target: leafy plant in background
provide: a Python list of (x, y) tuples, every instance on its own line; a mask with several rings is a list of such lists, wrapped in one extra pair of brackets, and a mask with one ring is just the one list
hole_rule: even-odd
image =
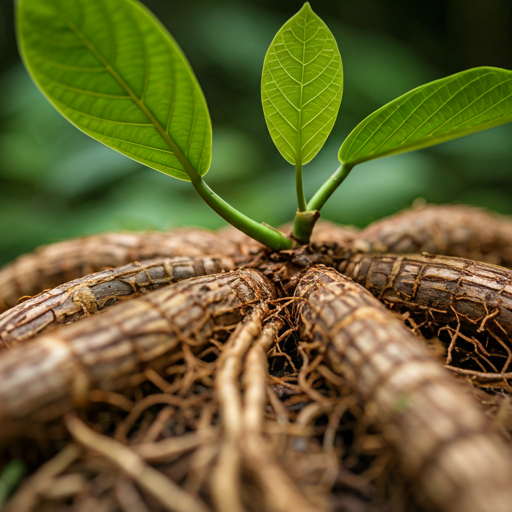
[(242, 214), (212, 191), (203, 179), (210, 166), (212, 129), (208, 109), (201, 89), (185, 57), (172, 37), (152, 14), (136, 0), (75, 0), (18, 0), (17, 23), (20, 47), (26, 66), (34, 80), (56, 109), (81, 130), (104, 144), (145, 165), (191, 183), (208, 205), (232, 225), (274, 250), (291, 248), (298, 243), (308, 243), (321, 208), (355, 165), (377, 158), (430, 146), (512, 121), (512, 71), (488, 67), (474, 68), (419, 87), (389, 103), (369, 116), (357, 126), (342, 144), (339, 153), (340, 166), (307, 203), (302, 184), (302, 167), (314, 158), (325, 142), (334, 124), (341, 103), (343, 80), (341, 57), (335, 40), (325, 23), (314, 13), (308, 3), (282, 27), (270, 45), (263, 67), (262, 96), (264, 114), (271, 135), (282, 156), (295, 167), (298, 210), (295, 219), (292, 238)]

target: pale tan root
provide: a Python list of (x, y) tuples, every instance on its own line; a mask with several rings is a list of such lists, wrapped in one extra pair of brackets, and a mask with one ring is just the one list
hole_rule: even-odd
[(313, 503), (307, 500), (301, 491), (276, 460), (269, 445), (263, 437), (264, 417), (264, 412), (267, 401), (267, 392), (268, 366), (266, 354), (276, 341), (282, 322), (276, 319), (263, 328), (261, 335), (250, 350), (245, 361), (244, 372), (245, 394), (244, 398), (242, 448), (244, 456), (244, 462), (255, 476), (264, 494), (270, 510), (277, 512), (285, 512), (289, 510), (296, 512), (309, 512), (326, 510), (326, 503)]
[(65, 419), (66, 426), (77, 443), (94, 452), (98, 453), (116, 465), (119, 469), (133, 480), (139, 487), (158, 500), (165, 510), (172, 512), (209, 512), (210, 510), (201, 500), (185, 491), (162, 473), (147, 464), (133, 451), (128, 447), (110, 438), (97, 433), (90, 429), (75, 414), (69, 414)]
[(71, 464), (81, 455), (81, 450), (78, 445), (70, 444), (68, 446), (39, 468), (34, 475), (33, 475), (22, 484), (16, 493), (5, 507), (4, 512), (30, 512), (34, 510), (38, 503), (40, 498), (54, 483), (56, 478)]
[(220, 407), (223, 432), (223, 438), (217, 462), (212, 472), (211, 479), (211, 492), (216, 509), (220, 512), (227, 510), (235, 512), (243, 512), (245, 508), (240, 497), (241, 477), (241, 465), (240, 438), (242, 431), (242, 409), (240, 391), (238, 380), (241, 371), (242, 361), (248, 349), (260, 333), (263, 319), (267, 311), (266, 305), (255, 306), (251, 314), (237, 328), (231, 335), (218, 361), (218, 368), (215, 381), (215, 387)]

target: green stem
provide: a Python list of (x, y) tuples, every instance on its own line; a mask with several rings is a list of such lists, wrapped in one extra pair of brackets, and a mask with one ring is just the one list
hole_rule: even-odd
[(307, 207), (306, 205), (306, 201), (303, 188), (302, 165), (301, 163), (296, 163), (295, 166), (296, 171), (295, 175), (296, 181), (296, 191), (297, 195), (298, 207), (299, 211), (302, 212), (306, 211)]
[(293, 245), (293, 241), (289, 238), (279, 231), (271, 227), (257, 222), (246, 216), (234, 208), (212, 191), (209, 187), (199, 175), (190, 173), (190, 175), (194, 187), (202, 198), (212, 209), (229, 223), (244, 233), (268, 247), (274, 250), (279, 250), (290, 249)]
[(301, 212), (298, 210), (295, 217), (293, 226), (292, 237), (296, 240), (301, 244), (308, 244), (310, 240), (313, 229), (320, 215), (320, 211), (307, 211)]
[(328, 199), (349, 174), (353, 167), (352, 165), (342, 163), (341, 165), (329, 179), (323, 184), (310, 201), (307, 206), (307, 210), (320, 210)]

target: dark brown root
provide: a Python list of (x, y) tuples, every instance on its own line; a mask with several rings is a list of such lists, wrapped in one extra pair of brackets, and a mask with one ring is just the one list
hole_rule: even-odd
[[(268, 377), (265, 353), (276, 344), (281, 324), (270, 304), (270, 318), (256, 338), (261, 320), (261, 311), (257, 304), (227, 344), (218, 344), (220, 358), (208, 363), (202, 376), (196, 373), (196, 384), (187, 385), (187, 377), (204, 359), (209, 360), (207, 349), (191, 358), (184, 356), (183, 347), (165, 373), (168, 377), (159, 381), (146, 372), (161, 388), (174, 387), (173, 394), (144, 391), (144, 385), (128, 391), (124, 400), (114, 393), (103, 393), (103, 399), (113, 405), (98, 416), (91, 406), (88, 412), (89, 421), (80, 422), (73, 416), (68, 417), (67, 425), (76, 441), (83, 446), (78, 456), (48, 473), (43, 464), (12, 499), (13, 507), (30, 497), (30, 506), (22, 512), (62, 512), (91, 510), (139, 512), (160, 511), (165, 504), (156, 490), (161, 486), (169, 496), (177, 484), (186, 494), (207, 505), (209, 511), (218, 500), (211, 492), (216, 485), (233, 490), (239, 495), (243, 510), (276, 512), (289, 510), (308, 511), (330, 509), (333, 502), (332, 487), (338, 482), (339, 468), (334, 462), (340, 459), (343, 452), (336, 440), (340, 414), (345, 408), (320, 409), (314, 414), (303, 415), (296, 407), (298, 403), (311, 410), (311, 400), (297, 387), (295, 406), (291, 406), (284, 400), (278, 410), (290, 407), (285, 424), (270, 411), (265, 397)], [(355, 494), (366, 478), (344, 471), (342, 480), (353, 489), (354, 497), (337, 488), (339, 504), (352, 503), (361, 509), (365, 500)], [(225, 414), (233, 405), (227, 396), (217, 402), (213, 393), (214, 382), (203, 378), (224, 373), (220, 379), (231, 390), (227, 395), (236, 397), (235, 423), (230, 422), (234, 415)], [(223, 466), (221, 454), (229, 443), (232, 449), (229, 456), (239, 460), (238, 470), (232, 472), (233, 478), (215, 469)], [(245, 358), (243, 377), (241, 370), (242, 354), (251, 342)], [(130, 414), (115, 412), (116, 403), (123, 406)], [(238, 374), (243, 380), (245, 392), (242, 401)], [(181, 379), (178, 371), (184, 362), (186, 368)], [(325, 437), (325, 453), (322, 448), (321, 437)], [(148, 480), (141, 481), (141, 474), (134, 467), (142, 472)], [(66, 448), (55, 460), (63, 459)], [(224, 505), (228, 496), (222, 496), (220, 502)], [(15, 453), (15, 443), (8, 448)], [(92, 423), (95, 433), (86, 426)], [(322, 421), (327, 416), (327, 426)]]
[(64, 323), (71, 323), (109, 307), (121, 301), (132, 299), (142, 294), (169, 284), (194, 277), (213, 274), (235, 269), (235, 262), (231, 257), (185, 257), (163, 258), (133, 263), (117, 268), (94, 273), (67, 283), (28, 299), (0, 315), (0, 347), (11, 347), (22, 341), (30, 338), (49, 328)]
[[(44, 246), (31, 253), (22, 256), (9, 265), (0, 270), (0, 313), (14, 306), (20, 298), (33, 296), (43, 291), (107, 268), (114, 268), (138, 261), (156, 258), (217, 256), (236, 259), (237, 265), (248, 261), (249, 257), (265, 249), (262, 245), (232, 227), (228, 227), (215, 232), (197, 229), (178, 229), (168, 232), (156, 232), (134, 233), (126, 232), (95, 235), (75, 239)], [(340, 246), (351, 246), (357, 234), (356, 228), (343, 227), (326, 221), (317, 223), (311, 243), (320, 244), (336, 242)], [(285, 225), (282, 229), (291, 231), (291, 226)]]
[(512, 500), (512, 467), (510, 450), (501, 437), (490, 427), (489, 421), (474, 401), (458, 384), (428, 353), (418, 340), (385, 310), (383, 306), (360, 287), (333, 270), (318, 267), (308, 271), (297, 288), (296, 295), (304, 300), (297, 305), (303, 336), (316, 346), (315, 352), (326, 360), (331, 369), (348, 383), (363, 403), (367, 414), (375, 419), (388, 443), (394, 447), (398, 463), (403, 473), (409, 480), (413, 498), (422, 508), (442, 512), (509, 511)]
[(512, 219), (479, 208), (462, 205), (426, 205), (428, 206), (415, 207), (374, 223), (361, 232), (357, 245), (366, 252), (415, 253), (425, 252), (466, 258), (504, 266), (512, 268)]
[(449, 341), (446, 363), (450, 364), (455, 350), (471, 348), (478, 357), (481, 369), (497, 373), (507, 373), (512, 361), (512, 271), (498, 266), (453, 257), (423, 255), (410, 255), (406, 256), (369, 254), (353, 256), (340, 265), (340, 271), (362, 285), (387, 306), (400, 313), (406, 311), (421, 329), (439, 334), (447, 333)]
[(39, 423), (58, 417), (73, 409), (88, 404), (88, 392), (93, 389), (108, 391), (122, 390), (131, 385), (134, 376), (149, 369), (160, 370), (168, 366), (180, 345), (197, 350), (222, 337), (228, 328), (237, 323), (254, 304), (274, 297), (274, 288), (262, 274), (254, 270), (241, 270), (222, 274), (197, 278), (175, 284), (112, 308), (95, 316), (35, 339), (30, 343), (14, 348), (0, 358), (0, 421), (2, 425), (0, 442), (20, 434), (25, 426), (37, 429)]
[(182, 228), (167, 232), (151, 232), (135, 233), (125, 232), (94, 235), (57, 243), (42, 247), (31, 253), (20, 257), (0, 271), (0, 312), (13, 306), (22, 297), (35, 295), (46, 289), (53, 288), (61, 284), (110, 267), (114, 268), (138, 261), (156, 258), (219, 256), (244, 258), (248, 255), (251, 248), (246, 248), (236, 241), (207, 230)]

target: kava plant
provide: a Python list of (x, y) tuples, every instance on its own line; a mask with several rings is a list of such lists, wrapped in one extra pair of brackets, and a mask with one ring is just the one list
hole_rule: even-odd
[(335, 38), (308, 3), (277, 32), (263, 63), (262, 100), (267, 127), (279, 152), (295, 168), (297, 208), (291, 236), (247, 217), (216, 195), (203, 180), (211, 161), (212, 131), (208, 109), (201, 88), (177, 43), (147, 9), (135, 0), (17, 0), (17, 25), (20, 50), (30, 75), (55, 108), (83, 132), (138, 162), (191, 184), (208, 205), (247, 237), (230, 228), (215, 232), (184, 228), (169, 232), (107, 233), (52, 244), (25, 255), (0, 270), (0, 478), (0, 508), (21, 478), (27, 464), (31, 473), (5, 507), (6, 512), (38, 510), (55, 512), (167, 510), (181, 512), (289, 512), (348, 510), (412, 510), (439, 512), (510, 512), (512, 508), (512, 464), (510, 407), (512, 372), (512, 220), (467, 206), (424, 206), (379, 221), (361, 231), (320, 222), (315, 226), (324, 204), (357, 164), (455, 139), (512, 120), (512, 71), (488, 67), (471, 69), (419, 87), (384, 106), (363, 120), (340, 145), (338, 170), (307, 202), (302, 183), (303, 168), (322, 148), (335, 122), (342, 99), (343, 68)]
[(266, 55), (262, 78), (262, 99), (265, 118), (272, 138), (283, 157), (295, 167), (298, 209), (291, 238), (265, 224), (261, 224), (240, 213), (211, 190), (203, 179), (211, 163), (212, 129), (205, 98), (189, 64), (174, 39), (146, 8), (135, 0), (111, 0), (112, 14), (100, 0), (59, 1), (18, 0), (18, 25), (20, 47), (26, 66), (34, 80), (55, 108), (83, 132), (136, 161), (179, 179), (189, 181), (207, 204), (228, 222), (248, 235), (274, 250), (289, 249), (296, 243), (308, 243), (321, 208), (356, 165), (374, 159), (430, 146), (512, 121), (512, 71), (488, 67), (474, 68), (419, 87), (389, 103), (369, 116), (357, 126), (342, 144), (338, 154), (341, 165), (307, 203), (302, 184), (302, 167), (314, 158), (325, 142), (335, 122), (342, 98), (343, 72), (340, 53), (332, 33), (307, 3), (277, 33)]

